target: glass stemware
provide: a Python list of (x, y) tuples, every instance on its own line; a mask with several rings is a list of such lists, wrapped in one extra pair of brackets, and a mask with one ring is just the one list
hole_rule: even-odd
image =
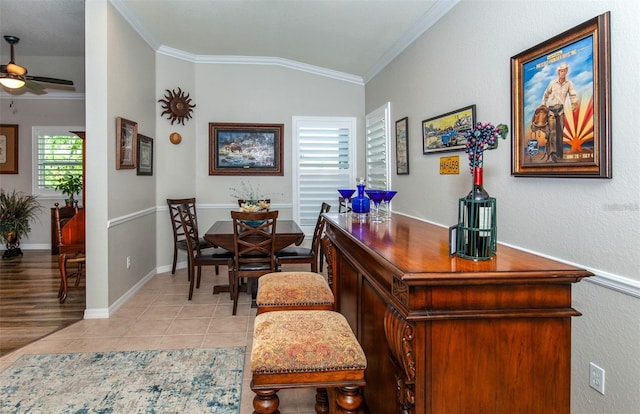
[(379, 207), (381, 203), (385, 197), (387, 192), (385, 190), (367, 189), (365, 191), (374, 204), (375, 214), (371, 217), (371, 222), (381, 222), (383, 221), (380, 216), (380, 212)]
[(397, 191), (391, 190), (387, 190), (386, 194), (383, 200), (383, 201), (386, 205), (386, 213), (385, 220), (391, 220), (391, 215), (390, 204), (391, 200), (397, 193)]
[(338, 189), (338, 191), (343, 198), (343, 199), (345, 203), (345, 212), (339, 214), (347, 214), (349, 213), (351, 209), (349, 205), (351, 200), (352, 195), (354, 194), (356, 190), (354, 189)]

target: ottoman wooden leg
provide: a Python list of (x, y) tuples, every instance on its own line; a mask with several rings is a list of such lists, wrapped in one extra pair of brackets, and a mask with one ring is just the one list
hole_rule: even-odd
[(352, 414), (356, 414), (361, 412), (360, 407), (361, 409), (362, 398), (360, 394), (360, 388), (356, 386), (344, 386), (338, 388), (338, 392), (336, 398), (337, 409), (337, 413)]
[(277, 390), (254, 390), (255, 395), (253, 400), (254, 414), (280, 414), (278, 409), (279, 405), (279, 398), (277, 394)]

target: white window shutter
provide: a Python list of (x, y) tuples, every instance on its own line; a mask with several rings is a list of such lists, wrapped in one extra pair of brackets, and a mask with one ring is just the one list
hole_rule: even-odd
[(337, 188), (354, 187), (355, 161), (355, 118), (311, 117), (293, 117), (294, 131), (294, 178), (294, 218), (307, 234), (312, 233), (323, 201), (331, 205), (333, 209), (337, 211), (338, 196)]
[(366, 141), (367, 145), (366, 162), (366, 169), (367, 175), (366, 182), (367, 188), (387, 190), (391, 186), (390, 179), (390, 162), (389, 158), (390, 150), (390, 102), (373, 111), (366, 116)]

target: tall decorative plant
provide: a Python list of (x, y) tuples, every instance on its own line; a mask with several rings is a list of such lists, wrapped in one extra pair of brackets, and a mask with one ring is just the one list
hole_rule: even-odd
[(22, 237), (26, 238), (31, 230), (30, 223), (36, 218), (38, 213), (42, 208), (34, 195), (13, 191), (9, 193), (0, 188), (0, 235), (6, 246), (6, 250), (3, 255), (3, 258), (12, 257), (23, 254), (19, 247)]

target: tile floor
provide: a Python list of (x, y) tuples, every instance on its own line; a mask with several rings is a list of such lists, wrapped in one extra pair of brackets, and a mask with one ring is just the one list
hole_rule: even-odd
[[(220, 267), (220, 275), (215, 276), (212, 268), (204, 266), (200, 289), (194, 289), (193, 300), (187, 301), (189, 287), (185, 269), (179, 269), (174, 276), (168, 272), (156, 275), (108, 319), (85, 319), (0, 358), (0, 370), (4, 369), (23, 354), (33, 354), (183, 348), (206, 348), (213, 347), (246, 346), (247, 350), (245, 365), (240, 414), (249, 414), (253, 412), (252, 401), (254, 395), (250, 388), (250, 371), (249, 367), (253, 326), (256, 310), (250, 307), (250, 297), (245, 293), (240, 294), (237, 316), (232, 316), (232, 301), (228, 293), (212, 295), (212, 287), (216, 284), (227, 284), (227, 267)], [(298, 390), (283, 390), (278, 393), (280, 400), (280, 413), (285, 414), (314, 414), (315, 389)], [(289, 265), (282, 270), (307, 270), (308, 266)]]

